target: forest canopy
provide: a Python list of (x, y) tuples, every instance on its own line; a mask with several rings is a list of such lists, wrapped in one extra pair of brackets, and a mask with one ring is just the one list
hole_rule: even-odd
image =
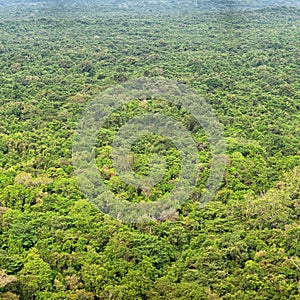
[[(300, 94), (299, 90), (300, 36), (299, 28), (300, 14), (299, 1), (178, 1), (116, 1), (68, 1), (0, 0), (0, 299), (135, 299), (299, 299), (300, 259)], [(176, 119), (190, 132), (197, 146), (199, 158), (199, 176), (191, 197), (177, 210), (161, 219), (148, 222), (125, 224), (103, 213), (93, 205), (79, 187), (72, 162), (72, 145), (76, 128), (83, 112), (97, 95), (111, 87), (141, 77), (173, 80), (194, 89), (212, 108), (223, 128), (226, 145), (226, 169), (222, 184), (211, 202), (199, 209), (199, 203), (211, 166), (211, 146), (203, 129), (183, 108), (157, 100), (135, 99), (113, 112), (99, 132), (94, 152), (98, 170), (106, 186), (121, 199), (133, 202), (156, 201), (174, 188), (181, 167), (179, 153), (173, 143), (161, 136), (146, 135), (132, 146), (133, 168), (140, 175), (148, 174), (149, 154), (158, 153), (166, 160), (166, 172), (161, 181), (150, 189), (139, 189), (123, 182), (118, 175), (111, 158), (113, 140), (119, 129), (129, 120), (146, 112), (160, 112)]]

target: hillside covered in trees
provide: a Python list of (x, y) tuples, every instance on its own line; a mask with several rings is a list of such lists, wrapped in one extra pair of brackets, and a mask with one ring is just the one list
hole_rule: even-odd
[[(103, 0), (72, 1), (0, 0), (0, 288), (0, 300), (73, 299), (159, 300), (242, 299), (300, 299), (300, 30), (300, 8), (298, 0), (276, 1), (175, 0), (171, 1)], [(206, 189), (206, 183), (211, 167), (212, 151), (210, 141), (200, 124), (182, 108), (160, 99), (134, 99), (111, 114), (99, 132), (94, 149), (97, 168), (105, 184), (119, 199), (134, 203), (153, 202), (170, 193), (179, 179), (180, 155), (173, 142), (159, 135), (145, 135), (133, 144), (133, 170), (141, 175), (149, 174), (149, 156), (157, 152), (166, 160), (166, 171), (160, 182), (148, 189), (134, 187), (123, 182), (112, 161), (113, 140), (120, 128), (131, 119), (148, 112), (158, 112), (174, 118), (188, 130), (197, 146), (199, 158), (199, 175), (191, 196), (180, 208), (160, 219), (144, 222), (124, 223), (99, 210), (80, 189), (72, 159), (72, 148), (76, 129), (86, 107), (100, 93), (137, 78), (167, 79), (186, 85), (197, 92), (212, 108), (224, 131), (226, 169), (218, 190), (211, 201), (199, 208), (199, 200)]]

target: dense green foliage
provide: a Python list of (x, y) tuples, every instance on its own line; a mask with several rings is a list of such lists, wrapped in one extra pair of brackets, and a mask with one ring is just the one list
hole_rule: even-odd
[[(0, 1), (0, 172), (0, 299), (213, 299), (300, 299), (300, 93), (299, 88), (300, 36), (299, 31), (300, 11), (297, 1), (288, 1), (289, 6), (264, 7), (264, 1), (255, 1), (242, 4), (238, 1), (147, 1), (102, 1), (65, 1), (55, 2)], [(151, 190), (138, 190), (124, 184), (116, 174), (110, 159), (112, 139), (121, 125), (133, 116), (147, 111), (160, 111), (177, 119), (191, 131), (198, 145), (202, 171), (192, 197), (180, 210), (161, 221), (126, 225), (101, 213), (83, 195), (73, 174), (72, 157), (72, 139), (81, 113), (92, 98), (108, 87), (140, 76), (169, 78), (190, 85), (211, 104), (224, 128), (227, 145), (227, 168), (223, 183), (213, 201), (200, 210), (197, 201), (203, 191), (209, 168), (210, 155), (209, 144), (201, 129), (188, 114), (163, 102), (133, 101), (113, 114), (99, 134), (97, 146), (97, 166), (107, 185), (122, 198), (130, 201), (155, 200), (172, 189), (181, 164), (175, 146), (162, 138), (148, 136), (133, 145), (136, 156), (135, 169), (141, 174), (147, 173), (147, 156), (158, 151), (167, 157), (168, 169), (163, 181)]]

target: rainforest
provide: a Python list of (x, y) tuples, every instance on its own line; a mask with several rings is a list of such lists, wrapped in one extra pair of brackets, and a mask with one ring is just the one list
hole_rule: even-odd
[[(244, 300), (287, 299), (300, 300), (300, 10), (299, 0), (210, 0), (73, 0), (0, 0), (0, 300), (105, 300), (199, 300), (203, 299)], [(156, 133), (142, 134), (131, 144), (130, 169), (139, 178), (149, 178), (153, 156), (164, 160), (163, 174), (157, 181), (146, 186), (133, 185), (121, 176), (113, 158), (115, 137), (130, 120), (136, 120), (146, 114), (160, 114), (177, 121), (190, 136), (197, 149), (197, 179), (187, 199), (173, 210), (145, 220), (141, 217), (127, 223), (100, 208), (88, 196), (96, 192), (90, 180), (80, 180), (74, 161), (74, 142), (86, 109), (96, 98), (105, 103), (102, 97), (130, 86), (138, 91), (135, 80), (146, 82), (175, 82), (193, 91), (196, 99), (204, 99), (222, 131), (224, 170), (214, 177), (219, 183), (208, 201), (199, 205), (202, 195), (211, 189), (207, 182), (214, 167), (212, 142), (201, 122), (183, 106), (168, 101), (162, 94), (157, 98), (136, 93), (108, 116), (97, 133), (92, 149), (95, 168), (105, 187), (122, 203), (138, 205), (152, 204), (171, 194), (182, 177), (190, 171), (182, 167), (182, 156), (177, 145), (185, 142), (185, 134), (178, 134), (171, 138)], [(121, 94), (114, 99), (116, 104), (122, 98)]]

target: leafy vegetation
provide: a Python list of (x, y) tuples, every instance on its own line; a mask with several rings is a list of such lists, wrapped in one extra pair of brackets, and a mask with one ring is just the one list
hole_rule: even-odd
[[(41, 1), (0, 1), (0, 72), (1, 76), (0, 113), (0, 299), (218, 299), (300, 299), (300, 157), (299, 26), (300, 16), (299, 1), (273, 3), (265, 1), (185, 1), (76, 1), (42, 2)], [(165, 156), (168, 169), (162, 181), (150, 190), (139, 190), (124, 184), (117, 175), (110, 158), (113, 138), (121, 125), (131, 118), (146, 111), (159, 111), (178, 119), (191, 133), (198, 146), (201, 172), (192, 197), (180, 210), (162, 220), (133, 224), (123, 224), (98, 211), (80, 191), (71, 161), (73, 136), (82, 112), (93, 97), (110, 86), (141, 76), (170, 78), (191, 86), (210, 103), (224, 128), (227, 145), (227, 167), (224, 181), (213, 201), (199, 210), (198, 200), (205, 186), (211, 156), (208, 141), (200, 126), (184, 111), (160, 101), (145, 102), (137, 99), (112, 114), (99, 134), (96, 150), (98, 168), (107, 185), (125, 201), (154, 201), (172, 189), (180, 168), (180, 161), (174, 145), (161, 137), (147, 136), (134, 144), (135, 170), (140, 174), (147, 174), (148, 154), (158, 152)]]

